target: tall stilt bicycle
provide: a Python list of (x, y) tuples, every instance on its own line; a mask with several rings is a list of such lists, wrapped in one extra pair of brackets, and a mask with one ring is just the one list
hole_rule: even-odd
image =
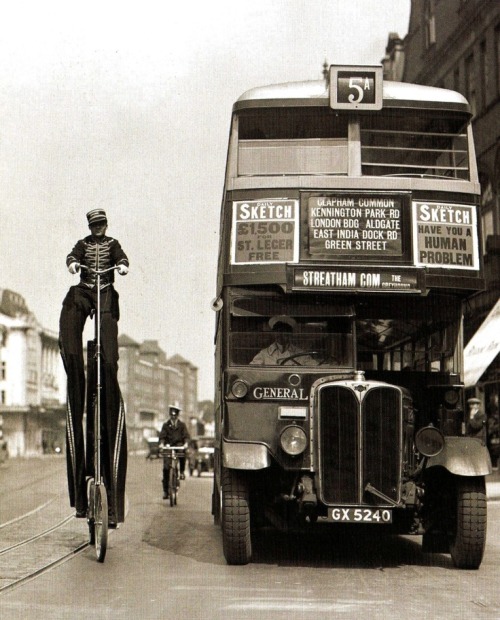
[(94, 341), (89, 342), (87, 364), (87, 377), (94, 379), (94, 385), (89, 387), (88, 393), (92, 399), (93, 423), (93, 477), (88, 480), (88, 522), (90, 538), (90, 544), (94, 545), (97, 560), (103, 563), (106, 555), (108, 536), (108, 495), (103, 475), (101, 462), (102, 458), (101, 397), (102, 386), (101, 367), (102, 356), (101, 347), (101, 322), (102, 318), (101, 309), (101, 275), (119, 267), (115, 266), (104, 270), (88, 270), (96, 275), (96, 307), (94, 315), (95, 327), (95, 334)]

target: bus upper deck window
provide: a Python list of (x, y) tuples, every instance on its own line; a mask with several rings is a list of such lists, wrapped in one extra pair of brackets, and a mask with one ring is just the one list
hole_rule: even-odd
[(312, 139), (343, 138), (347, 140), (348, 130), (348, 119), (346, 115), (341, 116), (328, 109), (298, 107), (300, 108), (262, 108), (242, 111), (238, 116), (238, 140), (289, 140)]
[(364, 175), (381, 176), (415, 176), (469, 180), (467, 120), (463, 115), (440, 114), (416, 110), (395, 112), (389, 109), (379, 114), (361, 117), (361, 145), (362, 171)]
[(348, 175), (348, 127), (347, 116), (339, 116), (329, 109), (313, 108), (315, 109), (302, 108), (285, 109), (261, 108), (254, 110), (246, 110), (240, 113), (238, 125), (238, 176), (309, 175), (325, 174), (330, 175)]

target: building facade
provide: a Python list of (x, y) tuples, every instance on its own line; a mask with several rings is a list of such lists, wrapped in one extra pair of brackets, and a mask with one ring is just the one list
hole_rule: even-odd
[(133, 449), (144, 448), (146, 438), (155, 436), (168, 416), (168, 405), (172, 404), (181, 408), (184, 420), (189, 423), (191, 417), (197, 414), (197, 369), (189, 362), (177, 355), (168, 359), (156, 340), (146, 340), (141, 344), (125, 335), (120, 335), (119, 340), (119, 370), (118, 377), (125, 405), (129, 447)]
[[(14, 457), (39, 455), (44, 453), (65, 451), (66, 399), (66, 376), (59, 350), (57, 333), (43, 328), (29, 309), (23, 297), (14, 291), (0, 289), (0, 457), (5, 452)], [(122, 334), (119, 338), (119, 381), (125, 406), (128, 432), (128, 442), (131, 449), (144, 449), (146, 437), (155, 436), (168, 416), (168, 405), (173, 404), (182, 408), (182, 415), (188, 423), (197, 415), (197, 368), (177, 354), (169, 359), (154, 339), (139, 343)]]
[(466, 381), (469, 395), (475, 395), (481, 398), (486, 413), (490, 416), (498, 415), (498, 404), (500, 389), (500, 133), (500, 3), (496, 0), (412, 0), (408, 32), (403, 41), (391, 32), (383, 61), (384, 75), (388, 80), (399, 74), (403, 81), (451, 89), (459, 92), (467, 98), (471, 107), (478, 169), (481, 185), (481, 212), (482, 246), (485, 269), (486, 290), (473, 296), (468, 303), (465, 316), (465, 340), (471, 352), (479, 335), (487, 342), (489, 351), (483, 355), (484, 362), (473, 381)]
[(35, 315), (29, 310), (23, 297), (14, 291), (0, 289), (0, 414), (3, 439), (10, 456), (28, 456), (44, 452), (63, 451), (65, 436), (65, 410), (66, 379), (59, 351), (57, 334), (41, 327), (37, 321)]
[(197, 391), (198, 381), (198, 369), (192, 363), (178, 355), (175, 355), (168, 359), (168, 363), (172, 368), (176, 369), (182, 378), (183, 408), (184, 415), (189, 418), (198, 417), (198, 395)]

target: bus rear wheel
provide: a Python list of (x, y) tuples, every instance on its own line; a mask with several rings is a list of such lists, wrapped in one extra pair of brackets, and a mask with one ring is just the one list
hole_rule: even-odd
[(484, 477), (466, 478), (457, 477), (455, 485), (456, 490), (455, 513), (453, 536), (450, 542), (450, 552), (455, 567), (463, 569), (478, 569), (482, 561), (486, 539), (487, 516), (486, 493)]
[(252, 553), (250, 521), (249, 486), (248, 480), (242, 472), (224, 468), (222, 472), (222, 511), (221, 518), (224, 557), (229, 565), (243, 565), (250, 562)]

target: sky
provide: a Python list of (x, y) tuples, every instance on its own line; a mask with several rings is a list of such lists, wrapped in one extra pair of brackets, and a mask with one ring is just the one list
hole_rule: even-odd
[(78, 278), (68, 273), (64, 261), (77, 240), (88, 234), (86, 211), (98, 207), (106, 210), (109, 222), (108, 235), (117, 238), (131, 261), (128, 276), (115, 278), (122, 312), (118, 331), (139, 342), (156, 339), (168, 357), (177, 353), (198, 367), (198, 400), (213, 399), (213, 341), (215, 316), (209, 305), (215, 296), (219, 214), (222, 195), (230, 118), (233, 102), (245, 91), (256, 86), (298, 80), (321, 79), (324, 60), (331, 64), (380, 64), (390, 32), (407, 35), (411, 0), (239, 0), (130, 2), (111, 0), (89, 1), (21, 0), (1, 4), (0, 18), (0, 287), (20, 292), (42, 327), (57, 332), (62, 298)]

